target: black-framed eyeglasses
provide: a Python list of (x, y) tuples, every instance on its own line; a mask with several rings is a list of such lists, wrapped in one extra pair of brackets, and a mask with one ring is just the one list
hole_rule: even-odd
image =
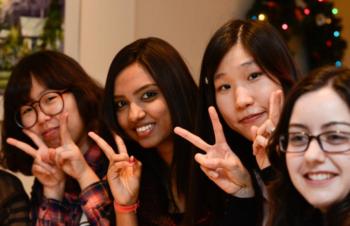
[(61, 113), (64, 108), (64, 100), (62, 94), (68, 92), (68, 89), (63, 91), (53, 91), (47, 92), (40, 97), (38, 101), (34, 101), (27, 105), (22, 105), (16, 113), (15, 116), (15, 121), (18, 126), (22, 128), (28, 129), (34, 126), (38, 119), (38, 111), (35, 105), (38, 105), (41, 111), (45, 114), (50, 116), (54, 116)]
[(281, 135), (279, 138), (279, 144), (281, 152), (294, 153), (300, 153), (305, 152), (308, 148), (312, 139), (316, 139), (322, 151), (329, 153), (340, 153), (350, 151), (350, 132), (335, 130), (337, 131), (328, 131), (320, 134), (316, 136), (308, 134), (304, 132), (292, 132), (285, 135)]

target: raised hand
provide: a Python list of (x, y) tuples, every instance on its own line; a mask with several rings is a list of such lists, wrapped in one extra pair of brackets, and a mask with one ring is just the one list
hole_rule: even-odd
[(269, 101), (269, 114), (268, 119), (259, 127), (253, 125), (251, 129), (253, 142), (253, 153), (255, 156), (258, 165), (261, 170), (271, 165), (267, 156), (266, 149), (265, 151), (268, 141), (278, 122), (283, 104), (283, 93), (280, 89), (271, 93)]
[(32, 167), (32, 173), (39, 181), (43, 185), (44, 193), (44, 197), (54, 199), (61, 200), (63, 197), (65, 182), (65, 177), (64, 173), (55, 163), (54, 159), (55, 153), (55, 149), (48, 148), (42, 140), (34, 133), (28, 130), (22, 130), (26, 135), (31, 138), (33, 142), (37, 145), (38, 149), (34, 149), (33, 147), (26, 143), (13, 138), (9, 138), (6, 140), (8, 144), (12, 145), (23, 151), (34, 158), (34, 161)]
[(62, 169), (65, 173), (76, 179), (80, 185), (81, 189), (85, 188), (91, 184), (99, 181), (99, 178), (87, 163), (81, 151), (78, 146), (74, 142), (68, 129), (67, 123), (68, 113), (63, 113), (60, 117), (60, 133), (61, 147), (56, 148), (56, 152), (55, 161)]
[(208, 177), (227, 193), (237, 197), (250, 197), (254, 196), (254, 190), (252, 184), (250, 175), (239, 159), (230, 148), (226, 141), (223, 130), (216, 111), (214, 107), (209, 107), (208, 111), (210, 116), (214, 131), (215, 137), (215, 144), (211, 145), (208, 144), (199, 137), (180, 127), (176, 127), (174, 130), (175, 133), (187, 140), (197, 147), (205, 152), (204, 154), (198, 152), (195, 156), (195, 160), (199, 163), (202, 170)]
[(119, 150), (119, 154), (115, 153), (111, 146), (104, 140), (94, 132), (89, 132), (89, 136), (93, 139), (104, 152), (109, 160), (109, 167), (107, 175), (108, 182), (114, 198), (119, 205), (129, 205), (133, 204), (137, 202), (140, 184), (141, 170), (141, 162), (140, 162), (132, 156), (130, 157), (127, 152), (127, 149), (122, 139), (117, 135), (115, 135), (115, 140)]

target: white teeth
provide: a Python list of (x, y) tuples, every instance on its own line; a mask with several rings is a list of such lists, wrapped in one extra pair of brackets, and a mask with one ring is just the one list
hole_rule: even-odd
[(328, 173), (314, 173), (312, 174), (308, 174), (307, 177), (312, 180), (318, 181), (330, 179), (332, 176), (332, 174)]
[(139, 133), (146, 132), (144, 131), (151, 130), (153, 126), (152, 124), (149, 124), (144, 126), (136, 128), (136, 131)]

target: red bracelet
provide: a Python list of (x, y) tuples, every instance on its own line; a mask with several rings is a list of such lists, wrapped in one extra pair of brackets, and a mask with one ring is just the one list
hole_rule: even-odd
[(135, 204), (129, 205), (120, 205), (115, 199), (114, 202), (114, 207), (116, 212), (122, 213), (126, 213), (135, 212), (136, 214), (136, 211), (139, 206), (139, 202), (138, 200)]

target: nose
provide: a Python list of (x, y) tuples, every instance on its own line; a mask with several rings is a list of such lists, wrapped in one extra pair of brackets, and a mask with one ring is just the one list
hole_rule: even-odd
[(40, 107), (38, 106), (36, 106), (37, 115), (38, 119), (37, 117), (37, 123), (40, 123), (38, 124), (45, 122), (51, 118), (52, 117), (48, 115), (43, 112), (42, 111)]
[(236, 107), (238, 109), (242, 109), (247, 107), (253, 104), (254, 103), (254, 99), (252, 95), (251, 96), (251, 91), (245, 87), (241, 86), (240, 86), (236, 88), (236, 93), (235, 91), (236, 99), (235, 97)]
[(310, 142), (308, 149), (305, 151), (304, 158), (306, 162), (311, 164), (318, 163), (325, 161), (325, 152), (321, 149), (320, 145), (316, 139), (312, 139)]
[(130, 106), (128, 117), (131, 122), (136, 122), (144, 117), (146, 114), (143, 108), (138, 105), (135, 103), (131, 103)]

